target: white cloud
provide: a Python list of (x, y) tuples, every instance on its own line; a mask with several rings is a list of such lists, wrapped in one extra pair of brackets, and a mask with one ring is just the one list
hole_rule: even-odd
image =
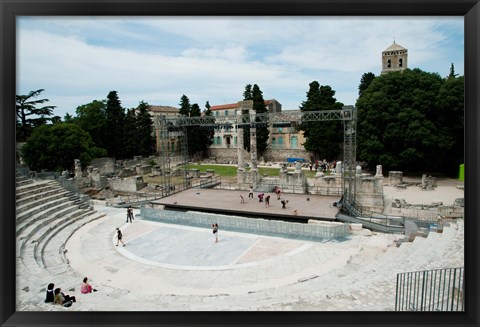
[(211, 105), (240, 101), (245, 84), (259, 84), (266, 99), (275, 98), (282, 103), (285, 109), (297, 109), (305, 97), (310, 82), (316, 80), (335, 89), (337, 100), (349, 104), (355, 104), (361, 75), (366, 72), (380, 73), (381, 52), (394, 41), (409, 49), (409, 66), (446, 74), (451, 62), (455, 62), (456, 72), (463, 75), (463, 50), (449, 45), (454, 44), (463, 46), (463, 19), (392, 18), (310, 17), (295, 18), (269, 17), (245, 18), (241, 17), (221, 18), (190, 17), (120, 18), (100, 18), (64, 19), (48, 18), (22, 19), (18, 30), (17, 61), (18, 93), (25, 94), (31, 90), (43, 88), (61, 117), (66, 112), (74, 113), (76, 107), (94, 100), (104, 99), (110, 90), (117, 90), (124, 107), (134, 107), (142, 100), (155, 104), (177, 106), (183, 93), (193, 102), (197, 102), (202, 108), (207, 100)]

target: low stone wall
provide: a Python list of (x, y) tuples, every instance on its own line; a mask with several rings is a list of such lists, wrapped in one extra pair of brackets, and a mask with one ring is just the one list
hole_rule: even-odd
[(395, 199), (392, 204), (391, 213), (401, 216), (415, 218), (421, 220), (438, 220), (444, 218), (464, 218), (464, 207), (455, 205), (451, 206), (446, 206), (441, 203), (433, 203), (429, 205), (423, 204), (422, 205), (416, 204), (410, 204), (406, 202), (402, 199)]
[(140, 176), (133, 176), (135, 177), (123, 178), (117, 178), (109, 179), (108, 182), (109, 187), (113, 190), (127, 192), (136, 192), (141, 189), (145, 187), (145, 184), (142, 177)]
[(92, 160), (90, 164), (90, 166), (94, 166), (93, 167), (98, 169), (100, 175), (106, 175), (115, 173), (115, 158), (105, 157), (103, 158), (97, 158)]
[(321, 241), (327, 239), (334, 239), (343, 238), (349, 235), (349, 224), (333, 225), (328, 226), (313, 224), (305, 224), (271, 220), (256, 218), (248, 218), (237, 216), (232, 216), (195, 212), (181, 212), (155, 209), (147, 207), (144, 204), (141, 208), (141, 214), (144, 219), (153, 221), (209, 228), (214, 223), (218, 224), (220, 230), (226, 230), (238, 232), (242, 232), (301, 239), (306, 239), (316, 241)]
[[(307, 162), (310, 161), (310, 154), (304, 150), (295, 150), (277, 149), (273, 150), (268, 148), (261, 157), (258, 157), (260, 163), (263, 157), (263, 162), (286, 162), (288, 158), (304, 158)], [(232, 148), (228, 149), (224, 148), (209, 148), (209, 157), (215, 157), (218, 163), (238, 163), (237, 148)], [(249, 162), (251, 155), (244, 149), (244, 157), (246, 162)]]
[(356, 182), (356, 201), (361, 204), (362, 208), (371, 211), (381, 213), (384, 211), (383, 179), (383, 177), (357, 177)]

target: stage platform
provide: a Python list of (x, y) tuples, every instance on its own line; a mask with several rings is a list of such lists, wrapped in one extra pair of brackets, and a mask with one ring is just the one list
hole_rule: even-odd
[[(247, 191), (226, 190), (212, 189), (202, 189), (192, 188), (155, 201), (150, 202), (155, 206), (162, 205), (167, 210), (190, 211), (197, 211), (257, 218), (271, 219), (298, 222), (306, 222), (310, 219), (333, 221), (340, 210), (332, 204), (339, 200), (340, 196), (327, 196), (300, 194), (282, 194), (281, 199), (289, 200), (286, 209), (282, 209), (281, 200), (277, 200), (276, 194), (272, 193), (265, 193), (265, 196), (270, 195), (270, 206), (266, 207), (264, 202), (258, 202), (258, 192), (254, 192), (254, 199), (249, 199)], [(244, 195), (245, 203), (241, 203), (240, 194)], [(297, 213), (295, 216), (295, 209)]]

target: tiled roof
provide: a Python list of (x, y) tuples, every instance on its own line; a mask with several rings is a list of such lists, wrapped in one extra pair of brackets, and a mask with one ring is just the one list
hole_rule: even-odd
[(403, 50), (407, 50), (407, 49), (399, 45), (394, 42), (391, 46), (384, 50), (384, 52), (387, 51), (394, 51)]
[(211, 105), (210, 110), (216, 110), (227, 109), (231, 109), (238, 108), (238, 103), (235, 103), (231, 104), (227, 104), (212, 106)]
[(156, 106), (152, 105), (151, 107), (150, 105), (150, 111), (154, 112), (173, 113), (177, 113), (179, 112), (179, 108), (177, 108), (170, 106)]
[[(213, 110), (218, 110), (233, 109), (238, 108), (238, 103), (230, 103), (232, 104), (228, 104), (216, 105), (211, 107), (210, 110), (215, 111)], [(265, 105), (268, 105), (274, 101), (275, 100), (265, 100)]]

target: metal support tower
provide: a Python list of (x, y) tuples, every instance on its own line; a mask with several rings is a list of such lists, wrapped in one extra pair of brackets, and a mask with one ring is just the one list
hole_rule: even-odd
[(171, 180), (170, 173), (166, 173), (170, 171), (170, 153), (169, 140), (170, 140), (167, 121), (165, 116), (156, 116), (154, 120), (154, 125), (156, 133), (157, 138), (157, 142), (159, 142), (160, 156), (160, 160), (159, 165), (161, 170), (162, 190), (162, 195), (165, 196), (169, 195), (171, 192)]
[(189, 157), (188, 150), (188, 137), (187, 130), (188, 126), (184, 125), (182, 129), (182, 131), (179, 135), (181, 140), (181, 154), (182, 158), (181, 161), (183, 169), (183, 183), (184, 189), (185, 189), (189, 188), (188, 171), (188, 161)]

